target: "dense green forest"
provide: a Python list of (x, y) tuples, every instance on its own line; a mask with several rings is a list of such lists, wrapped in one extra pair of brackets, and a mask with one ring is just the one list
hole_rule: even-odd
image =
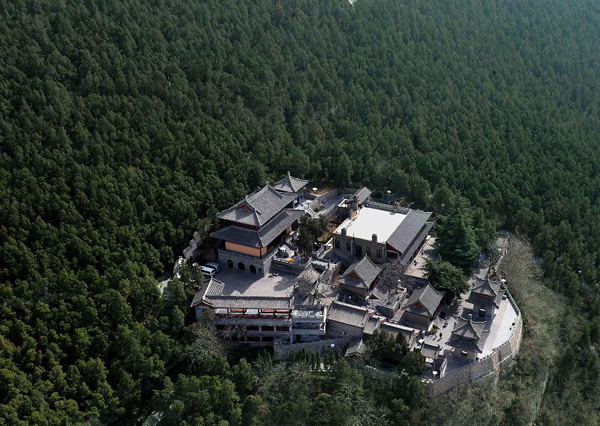
[[(301, 374), (295, 363), (273, 365), (263, 359), (254, 367), (222, 352), (205, 329), (191, 325), (186, 292), (179, 283), (172, 284), (171, 298), (162, 300), (154, 278), (169, 268), (194, 231), (208, 229), (216, 213), (267, 179), (272, 181), (286, 171), (322, 185), (364, 184), (378, 190), (389, 188), (423, 207), (441, 209), (457, 193), (498, 224), (530, 238), (543, 270), (545, 284), (568, 298), (560, 348), (539, 407), (538, 424), (582, 424), (581, 414), (600, 408), (600, 303), (596, 288), (600, 273), (600, 8), (593, 0), (500, 1), (488, 0), (356, 0), (241, 1), (221, 0), (7, 1), (0, 3), (0, 325), (0, 424), (136, 424), (156, 408), (173, 410), (172, 422), (198, 425), (303, 424), (421, 424), (426, 421), (419, 385), (400, 370), (385, 377), (371, 377), (336, 360), (333, 374), (324, 380)], [(494, 423), (521, 424), (525, 408), (516, 403), (498, 414)], [(525, 359), (519, 360), (520, 369), (537, 368)], [(528, 382), (516, 381), (515, 390)]]

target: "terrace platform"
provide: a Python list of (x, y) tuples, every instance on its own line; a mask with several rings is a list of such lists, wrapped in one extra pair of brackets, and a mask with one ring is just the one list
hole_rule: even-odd
[(247, 296), (270, 297), (280, 297), (291, 296), (293, 291), (298, 274), (278, 273), (272, 274), (268, 274), (264, 276), (234, 269), (224, 268), (221, 272), (215, 275), (215, 279), (223, 282), (224, 286), (221, 295), (226, 296), (237, 296), (242, 297)]

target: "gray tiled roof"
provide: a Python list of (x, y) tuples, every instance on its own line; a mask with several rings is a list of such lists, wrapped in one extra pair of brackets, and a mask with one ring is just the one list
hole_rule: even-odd
[(363, 332), (364, 334), (371, 335), (378, 329), (381, 323), (382, 317), (375, 315), (371, 317), (370, 317), (364, 327)]
[(225, 286), (223, 282), (218, 280), (212, 277), (201, 289), (197, 291), (190, 306), (194, 307), (198, 305), (203, 301), (206, 296), (210, 296), (221, 295)]
[(309, 181), (297, 178), (290, 175), (289, 170), (286, 175), (279, 181), (274, 185), (274, 189), (278, 191), (292, 193), (296, 193), (306, 186)]
[(427, 314), (431, 317), (433, 316), (443, 297), (443, 294), (434, 289), (431, 285), (427, 284), (426, 286), (415, 290), (411, 295), (408, 301), (406, 310), (418, 314)]
[(481, 280), (478, 279), (469, 296), (469, 301), (477, 305), (486, 306), (494, 305), (495, 307), (499, 308), (502, 298), (502, 294), (503, 292), (501, 288), (502, 283), (499, 281), (492, 281), (487, 278)]
[(371, 195), (372, 191), (366, 187), (364, 187), (354, 192), (353, 196), (357, 198), (357, 201), (359, 205), (363, 204), (368, 198)]
[(397, 228), (388, 239), (387, 243), (397, 251), (403, 254), (411, 245), (421, 233), (432, 213), (430, 212), (425, 212), (414, 210), (410, 210), (407, 215)]
[(314, 269), (313, 270), (312, 266), (309, 266), (301, 272), (297, 279), (299, 281), (304, 281), (308, 283), (312, 284), (316, 283), (318, 279), (319, 279), (321, 274)]
[(486, 322), (473, 321), (470, 316), (468, 319), (459, 318), (452, 332), (452, 334), (448, 342), (449, 345), (462, 350), (475, 351), (481, 353), (486, 339), (490, 331), (485, 329)]
[(417, 235), (413, 241), (413, 242), (406, 251), (402, 254), (401, 263), (402, 265), (406, 266), (411, 260), (416, 251), (422, 246), (418, 243), (421, 241), (424, 241), (429, 232), (433, 226), (433, 223), (426, 223), (425, 225)]
[(297, 220), (304, 214), (302, 210), (285, 209), (275, 217), (265, 226), (258, 231), (231, 225), (216, 231), (211, 234), (212, 237), (219, 239), (241, 244), (246, 246), (260, 248), (265, 247), (278, 237), (285, 229)]
[(212, 278), (208, 283), (207, 287), (198, 291), (194, 297), (191, 307), (195, 307), (203, 302), (208, 305), (216, 309), (220, 308), (239, 309), (292, 309), (292, 296), (275, 297), (265, 296), (226, 296), (222, 294), (225, 286), (224, 283), (216, 279)]
[(215, 308), (244, 309), (292, 309), (292, 297), (279, 297), (257, 296), (206, 296), (204, 299), (205, 303)]
[(416, 330), (413, 328), (394, 323), (388, 321), (381, 324), (379, 331), (390, 333), (394, 335), (402, 334), (405, 338), (408, 345), (411, 346), (414, 340), (415, 332)]
[(262, 188), (245, 197), (245, 198), (233, 206), (221, 212), (217, 215), (220, 219), (258, 227), (262, 226), (281, 211), (285, 206), (289, 204), (296, 198), (296, 194), (281, 193), (277, 191), (268, 184)]
[(342, 284), (352, 287), (368, 289), (382, 271), (380, 267), (376, 265), (365, 255), (361, 260), (354, 263), (345, 271), (339, 282)]
[(483, 280), (479, 280), (478, 279), (471, 292), (474, 293), (486, 296), (495, 297), (501, 292), (501, 287), (502, 283), (499, 281), (492, 281), (487, 278)]
[(364, 327), (368, 318), (368, 312), (367, 308), (336, 301), (334, 301), (331, 305), (328, 315), (328, 320), (361, 328), (365, 328)]
[(426, 343), (424, 343), (421, 348), (421, 354), (426, 357), (431, 358), (436, 358), (439, 353), (441, 349), (439, 345), (434, 345)]
[(361, 337), (357, 337), (352, 340), (351, 341), (345, 353), (345, 357), (357, 356), (361, 356), (365, 354), (367, 350), (367, 346), (364, 343)]

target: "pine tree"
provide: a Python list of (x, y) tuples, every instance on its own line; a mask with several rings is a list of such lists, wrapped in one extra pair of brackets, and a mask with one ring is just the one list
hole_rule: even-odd
[(437, 238), (436, 241), (436, 247), (442, 259), (468, 272), (480, 249), (476, 242), (476, 236), (473, 228), (471, 216), (464, 200), (457, 198), (454, 202), (448, 214), (440, 217), (437, 222), (436, 227)]

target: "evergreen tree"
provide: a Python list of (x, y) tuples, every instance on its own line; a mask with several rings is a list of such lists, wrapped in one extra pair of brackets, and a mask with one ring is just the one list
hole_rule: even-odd
[(426, 265), (427, 279), (434, 288), (445, 293), (447, 299), (450, 300), (468, 291), (469, 285), (466, 277), (461, 269), (452, 265), (448, 262), (432, 262), (428, 261)]
[(447, 215), (440, 216), (436, 224), (436, 240), (435, 245), (442, 259), (465, 271), (469, 271), (476, 257), (480, 250), (476, 242), (476, 238), (472, 223), (471, 216), (465, 201), (457, 198), (453, 203)]

